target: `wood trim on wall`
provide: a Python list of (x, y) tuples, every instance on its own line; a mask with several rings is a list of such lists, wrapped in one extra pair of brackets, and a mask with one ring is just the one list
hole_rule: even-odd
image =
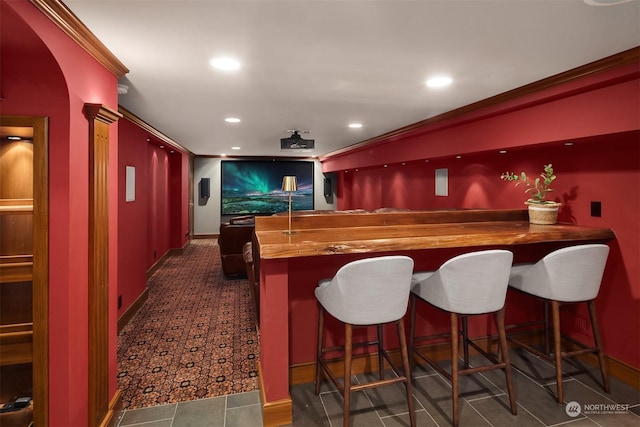
[[(607, 370), (610, 376), (640, 391), (640, 370), (609, 356), (605, 355)], [(315, 362), (290, 366), (289, 371), (291, 385), (310, 383), (315, 381)], [(354, 357), (352, 368), (353, 374), (376, 372), (378, 368), (378, 355), (372, 353), (364, 356)], [(444, 361), (450, 359), (450, 343), (439, 343), (420, 347), (433, 361)], [(542, 331), (520, 332), (518, 339), (529, 345), (537, 345), (543, 343), (544, 335)], [(495, 348), (496, 337), (473, 339), (485, 352)], [(580, 360), (599, 370), (598, 358), (593, 354), (587, 354), (576, 357)], [(339, 360), (327, 363), (334, 374), (340, 376), (344, 370), (344, 362)], [(396, 365), (400, 366), (401, 362), (399, 350), (388, 352)], [(579, 349), (579, 347), (569, 340), (562, 340), (568, 351)], [(471, 345), (469, 349), (471, 355), (479, 354)]]
[(217, 234), (198, 234), (193, 236), (193, 239), (216, 239), (219, 237), (219, 233), (215, 233)]
[(177, 142), (161, 132), (156, 129), (141, 119), (121, 105), (119, 105), (118, 108), (119, 113), (126, 119), (136, 125), (156, 138), (160, 141), (165, 143), (173, 147), (186, 153), (193, 154), (187, 149), (182, 146)]
[(118, 415), (122, 410), (122, 398), (121, 391), (117, 388), (114, 395), (109, 403), (109, 409), (107, 414), (105, 418), (101, 423), (100, 427), (116, 427), (119, 421), (119, 417)]
[(119, 79), (129, 72), (128, 68), (122, 64), (114, 54), (108, 50), (104, 44), (88, 29), (66, 5), (59, 0), (31, 0), (32, 3), (73, 40), (89, 54)]
[(171, 252), (169, 251), (168, 251), (160, 257), (147, 271), (146, 275), (147, 279), (151, 277), (155, 272), (157, 270), (161, 267), (164, 262)]
[(49, 399), (49, 383), (48, 379), (49, 365), (49, 280), (49, 185), (48, 138), (48, 119), (44, 117), (33, 117), (34, 170), (34, 190), (33, 198), (34, 202), (33, 283), (33, 344), (34, 348), (33, 367), (33, 380), (34, 384), (33, 399), (38, 403), (34, 405), (34, 425), (48, 425)]
[(122, 330), (128, 323), (131, 319), (138, 311), (147, 300), (149, 292), (148, 286), (125, 311), (118, 319), (117, 330), (119, 334)]
[[(605, 354), (606, 364), (608, 375), (640, 391), (640, 370), (621, 361)], [(578, 359), (594, 367), (599, 368), (599, 363), (596, 355), (592, 353), (580, 355), (579, 354)], [(569, 340), (563, 340), (563, 345), (565, 345), (568, 351), (578, 350), (581, 348), (573, 342)]]
[(265, 389), (263, 381), (262, 367), (258, 360), (258, 380), (262, 407), (263, 427), (275, 427), (293, 424), (293, 404), (290, 396), (286, 399), (270, 402), (266, 401)]
[(118, 112), (100, 104), (85, 104), (85, 111), (89, 124), (89, 241), (88, 254), (89, 278), (88, 282), (89, 290), (89, 412), (88, 426), (100, 426), (109, 413), (109, 398), (108, 394), (109, 380), (109, 214), (109, 126), (121, 117)]
[(193, 239), (194, 233), (194, 196), (195, 156), (193, 153), (189, 153), (188, 156), (188, 231), (188, 240)]

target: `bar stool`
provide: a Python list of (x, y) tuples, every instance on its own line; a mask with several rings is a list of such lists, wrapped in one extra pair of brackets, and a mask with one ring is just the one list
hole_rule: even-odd
[[(486, 250), (459, 255), (448, 260), (436, 272), (418, 272), (413, 275), (413, 283), (411, 293), (410, 355), (412, 362), (416, 355), (452, 382), (452, 422), (455, 427), (459, 424), (459, 406), (458, 401), (459, 376), (496, 369), (504, 369), (512, 415), (518, 414), (512, 383), (512, 377), (504, 323), (504, 306), (513, 256), (509, 250)], [(451, 344), (451, 372), (446, 371), (417, 347), (416, 342), (423, 344), (442, 335), (416, 337), (415, 331), (416, 321), (416, 304), (418, 300), (424, 301), (450, 314), (450, 334)], [(502, 361), (487, 352), (468, 338), (466, 323), (467, 315), (495, 313), (495, 318)], [(468, 348), (469, 344), (494, 364), (475, 367), (468, 367)], [(458, 367), (459, 340), (459, 320), (461, 316), (463, 321), (464, 369)]]
[[(315, 293), (318, 303), (318, 331), (315, 394), (319, 395), (322, 375), (330, 379), (343, 396), (343, 423), (345, 427), (350, 425), (350, 392), (401, 382), (405, 383), (411, 427), (415, 426), (415, 419), (409, 361), (403, 319), (407, 310), (414, 260), (405, 256), (385, 256), (354, 261), (342, 266), (333, 278), (320, 281)], [(351, 385), (352, 351), (354, 345), (367, 347), (377, 345), (380, 379), (366, 384)], [(388, 323), (396, 323), (404, 372), (399, 372), (387, 352), (383, 347), (382, 325)], [(340, 347), (324, 348), (324, 321), (325, 311), (345, 325), (345, 345)], [(340, 384), (328, 365), (324, 353), (339, 351), (344, 352), (344, 385)], [(377, 325), (377, 341), (353, 343), (352, 332), (355, 327)], [(383, 373), (385, 357), (396, 374), (395, 378), (385, 379)]]
[[(535, 264), (513, 265), (509, 286), (525, 293), (541, 299), (545, 302), (545, 336), (548, 329), (547, 311), (549, 303), (551, 307), (553, 338), (553, 357), (548, 353), (547, 339), (545, 339), (545, 353), (511, 337), (511, 341), (540, 357), (554, 363), (556, 371), (557, 391), (557, 402), (563, 404), (562, 359), (588, 353), (596, 353), (598, 357), (604, 390), (608, 393), (610, 390), (594, 301), (599, 291), (609, 250), (609, 246), (602, 244), (588, 244), (559, 249), (547, 255)], [(572, 339), (582, 349), (568, 352), (562, 352), (559, 309), (560, 304), (585, 302), (587, 304), (592, 327), (595, 347), (590, 347)]]

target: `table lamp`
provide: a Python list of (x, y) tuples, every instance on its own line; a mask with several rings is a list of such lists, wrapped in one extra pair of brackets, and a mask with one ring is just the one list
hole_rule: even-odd
[(291, 223), (292, 201), (292, 192), (297, 190), (296, 176), (284, 176), (282, 183), (282, 190), (289, 193), (289, 197), (288, 220), (288, 227), (289, 225), (288, 231), (283, 231), (284, 234), (291, 235), (296, 233), (291, 230)]

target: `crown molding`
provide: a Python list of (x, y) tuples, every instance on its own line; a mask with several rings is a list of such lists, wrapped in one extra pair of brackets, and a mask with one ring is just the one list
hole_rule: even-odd
[(120, 62), (106, 47), (80, 20), (70, 9), (59, 0), (30, 0), (32, 3), (81, 47), (118, 78), (122, 77), (129, 72), (129, 69)]
[(193, 154), (192, 152), (158, 130), (153, 127), (121, 105), (118, 105), (118, 112), (126, 119), (138, 126), (160, 141), (188, 154)]
[(334, 157), (349, 154), (355, 151), (367, 148), (374, 144), (382, 143), (391, 139), (398, 139), (447, 120), (466, 115), (528, 95), (532, 94), (593, 75), (616, 69), (628, 65), (640, 63), (640, 47), (636, 47), (555, 75), (462, 107), (409, 125), (329, 153), (319, 157), (321, 161)]

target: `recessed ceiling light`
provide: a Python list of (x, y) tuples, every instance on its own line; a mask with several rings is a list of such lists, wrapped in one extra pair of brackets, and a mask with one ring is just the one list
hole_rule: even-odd
[(573, 146), (574, 144), (574, 142), (565, 142), (564, 145), (567, 146)]
[(220, 70), (227, 71), (234, 71), (240, 69), (240, 63), (236, 60), (231, 58), (225, 57), (220, 57), (218, 58), (214, 58), (210, 60), (210, 65), (215, 68)]
[(351, 123), (347, 126), (350, 128), (354, 128), (354, 129), (358, 128), (362, 128), (363, 125), (360, 123)]
[(594, 6), (610, 6), (625, 3), (630, 1), (632, 0), (583, 0), (587, 5)]
[(507, 151), (505, 150), (500, 150), (499, 153), (502, 154), (506, 154)]
[(239, 123), (241, 120), (239, 118), (231, 117), (227, 117), (229, 118), (225, 118), (225, 122), (232, 123)]
[(461, 155), (457, 155), (456, 158), (456, 159), (460, 159), (463, 157)]
[(233, 150), (239, 150), (242, 148), (238, 146), (234, 146), (230, 148)]
[(452, 82), (452, 78), (448, 76), (435, 76), (430, 78), (426, 81), (426, 85), (433, 88), (444, 87), (450, 85)]
[(158, 146), (162, 149), (163, 147), (164, 149), (164, 145), (163, 145)]

